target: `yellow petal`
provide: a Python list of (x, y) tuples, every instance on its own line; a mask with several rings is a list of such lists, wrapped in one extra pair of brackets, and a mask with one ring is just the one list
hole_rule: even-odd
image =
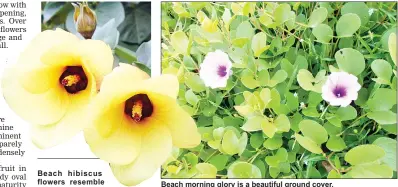
[[(52, 147), (56, 145), (60, 144), (68, 140), (84, 129), (89, 124), (91, 119), (87, 117), (89, 104), (94, 97), (96, 93), (96, 85), (94, 81), (93, 82), (94, 78), (91, 73), (88, 69), (84, 69), (85, 72), (87, 72), (88, 83), (89, 83), (86, 89), (78, 92), (75, 94), (68, 94), (69, 99), (70, 103), (68, 108), (65, 114), (62, 119), (58, 122), (44, 126), (33, 125), (31, 129), (31, 137), (34, 144), (38, 147), (43, 149)], [(41, 115), (49, 115), (45, 113)]]
[(160, 167), (163, 162), (170, 156), (172, 149), (172, 144), (171, 135), (167, 128), (162, 126), (152, 126), (154, 127), (148, 130), (143, 137), (142, 142), (141, 152), (137, 158), (132, 164), (126, 165), (120, 165), (110, 164), (113, 173), (119, 182), (127, 186), (134, 186), (151, 177)]
[(75, 47), (78, 47), (83, 61), (85, 61), (92, 71), (96, 79), (98, 89), (99, 88), (100, 88), (101, 83), (104, 76), (108, 74), (112, 71), (114, 59), (113, 56), (112, 51), (109, 46), (105, 43), (101, 41), (97, 40), (83, 40), (79, 42), (79, 44)]
[(14, 66), (9, 68), (5, 69), (2, 80), (2, 87), (3, 95), (10, 108), (23, 119), (31, 123), (39, 125), (45, 125), (57, 122), (65, 115), (67, 109), (69, 104), (69, 100), (68, 95), (61, 87), (55, 87), (41, 94), (32, 94), (26, 91), (19, 83), (17, 77), (20, 67)]
[(56, 46), (65, 42), (71, 42), (75, 41), (75, 42), (79, 41), (79, 38), (78, 38), (74, 35), (61, 29), (56, 29), (55, 31), (51, 30), (47, 30), (42, 32), (35, 36), (35, 37), (20, 55), (18, 60), (18, 64), (28, 64), (32, 65), (37, 64), (35, 65), (41, 64), (41, 63), (40, 59), (43, 54), (43, 53)]
[(141, 136), (140, 131), (134, 122), (128, 119), (126, 115), (124, 115), (124, 105), (120, 105), (118, 106), (110, 107), (102, 112), (94, 112), (93, 120), (93, 124), (84, 131), (86, 141), (95, 155), (100, 158), (110, 163), (121, 165), (126, 165), (132, 163), (138, 156), (141, 146)]
[(161, 94), (167, 95), (172, 98), (176, 99), (179, 91), (179, 83), (177, 77), (173, 75), (168, 74), (165, 74), (152, 78), (144, 81), (146, 82), (142, 85), (145, 85), (149, 91), (154, 92)]
[(112, 92), (118, 90), (125, 90), (127, 86), (128, 87), (133, 87), (139, 83), (141, 81), (149, 78), (149, 75), (145, 72), (134, 66), (128, 64), (122, 63), (120, 63), (118, 67), (114, 68), (112, 72), (104, 77), (104, 79), (101, 85), (101, 91), (106, 91), (104, 92), (110, 91)]
[(191, 148), (195, 147), (200, 144), (201, 136), (197, 129), (196, 123), (190, 115), (177, 104), (176, 100), (168, 96), (155, 93), (149, 93), (148, 95), (150, 99), (154, 106), (154, 110), (152, 116), (150, 116), (154, 118), (160, 123), (167, 126), (172, 136), (173, 141), (173, 145), (180, 148)]
[(33, 94), (39, 94), (47, 91), (52, 88), (56, 87), (60, 87), (59, 78), (62, 74), (64, 70), (64, 69), (59, 67), (41, 66), (35, 66), (37, 67), (30, 68), (20, 67), (21, 70), (19, 74), (19, 81), (23, 88), (27, 91)]
[(82, 66), (83, 64), (82, 56), (79, 53), (78, 47), (77, 47), (80, 42), (78, 41), (68, 41), (61, 44), (54, 46), (50, 49), (43, 53), (43, 54), (40, 59), (43, 64), (50, 66), (60, 67), (73, 66)]

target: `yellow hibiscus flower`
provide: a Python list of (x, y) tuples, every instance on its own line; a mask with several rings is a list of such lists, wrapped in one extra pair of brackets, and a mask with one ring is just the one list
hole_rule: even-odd
[(16, 64), (6, 69), (2, 81), (2, 90), (5, 100), (13, 111), (26, 121), (32, 124), (31, 129), (32, 142), (40, 148), (46, 148), (54, 146), (63, 142), (70, 138), (83, 129), (87, 123), (85, 120), (87, 114), (86, 109), (92, 97), (97, 94), (99, 86), (101, 83), (103, 76), (111, 72), (113, 64), (113, 57), (111, 49), (102, 41), (90, 40), (80, 40), (74, 35), (60, 29), (54, 31), (48, 30), (37, 35), (20, 55)]
[(85, 130), (85, 138), (93, 153), (102, 159), (110, 163), (111, 168), (116, 178), (123, 184), (127, 186), (132, 186), (140, 183), (144, 180), (151, 177), (171, 153), (173, 146), (181, 148), (191, 148), (199, 145), (201, 138), (194, 121), (189, 114), (182, 109), (177, 103), (176, 100), (179, 89), (179, 84), (177, 78), (171, 75), (163, 75), (149, 79), (147, 74), (135, 67), (127, 64), (122, 64), (105, 77), (101, 86), (101, 91), (93, 101), (90, 109), (92, 116), (92, 125)]

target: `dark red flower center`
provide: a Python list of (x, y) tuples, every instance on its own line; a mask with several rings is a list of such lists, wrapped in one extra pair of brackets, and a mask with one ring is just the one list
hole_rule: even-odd
[(68, 66), (62, 74), (59, 79), (59, 83), (64, 86), (65, 90), (69, 93), (74, 94), (82, 90), (86, 89), (88, 84), (88, 80), (82, 67), (80, 66)]
[(150, 100), (146, 94), (137, 94), (126, 100), (125, 105), (124, 112), (131, 118), (135, 121), (138, 122), (146, 118), (151, 116), (153, 112), (153, 106)]

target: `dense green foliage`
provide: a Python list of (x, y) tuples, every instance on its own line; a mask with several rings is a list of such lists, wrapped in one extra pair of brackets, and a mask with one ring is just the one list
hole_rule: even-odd
[[(396, 114), (397, 110), (396, 99), (396, 3), (360, 2), (328, 2), (312, 3), (306, 2), (278, 3), (266, 2), (228, 3), (191, 2), (187, 3), (162, 3), (162, 72), (177, 75), (180, 81), (179, 104), (192, 115), (202, 136), (202, 143), (194, 149), (175, 149), (171, 158), (163, 165), (162, 176), (166, 178), (391, 178), (396, 177)], [(361, 87), (358, 98), (347, 107), (330, 106), (321, 96), (322, 88), (330, 72), (344, 71), (357, 76)], [(207, 53), (217, 50), (227, 53), (233, 64), (233, 74), (229, 79), (226, 88), (213, 89), (206, 87), (199, 75), (199, 67)]]

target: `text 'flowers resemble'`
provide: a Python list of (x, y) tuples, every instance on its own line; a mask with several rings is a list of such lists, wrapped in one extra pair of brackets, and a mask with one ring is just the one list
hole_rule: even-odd
[(111, 72), (113, 64), (113, 57), (111, 49), (102, 41), (88, 40), (81, 40), (73, 34), (58, 29), (54, 31), (49, 30), (38, 34), (28, 46), (21, 54), (16, 64), (6, 69), (2, 81), (2, 88), (4, 97), (10, 108), (22, 118), (32, 124), (32, 140), (39, 148), (47, 148), (57, 145), (70, 138), (83, 129), (87, 123), (85, 121), (86, 109), (92, 97), (96, 95), (103, 76)]
[(219, 50), (214, 51), (216, 52), (211, 52), (206, 55), (204, 59), (202, 64), (200, 66), (200, 77), (203, 81), (205, 85), (214, 89), (215, 88), (221, 88), (226, 87), (229, 76), (232, 74), (232, 64), (227, 54)]
[(123, 184), (129, 186), (136, 185), (151, 177), (155, 172), (170, 155), (173, 146), (181, 148), (191, 148), (195, 147), (200, 143), (201, 139), (194, 121), (189, 114), (182, 109), (176, 101), (179, 88), (179, 84), (177, 78), (171, 75), (163, 75), (149, 79), (149, 75), (137, 68), (131, 65), (121, 63), (120, 66), (115, 68), (109, 75), (105, 76), (101, 86), (101, 91), (94, 100), (90, 108), (91, 113), (92, 125), (84, 131), (86, 140), (94, 154), (100, 158), (110, 163), (112, 170), (117, 179)]
[(340, 106), (345, 107), (349, 105), (352, 101), (357, 99), (358, 95), (358, 91), (361, 89), (361, 85), (358, 82), (358, 78), (355, 76), (345, 72), (334, 72), (329, 75), (329, 76), (325, 84), (323, 85), (322, 90), (322, 96), (324, 100), (330, 103), (330, 105), (335, 106)]

